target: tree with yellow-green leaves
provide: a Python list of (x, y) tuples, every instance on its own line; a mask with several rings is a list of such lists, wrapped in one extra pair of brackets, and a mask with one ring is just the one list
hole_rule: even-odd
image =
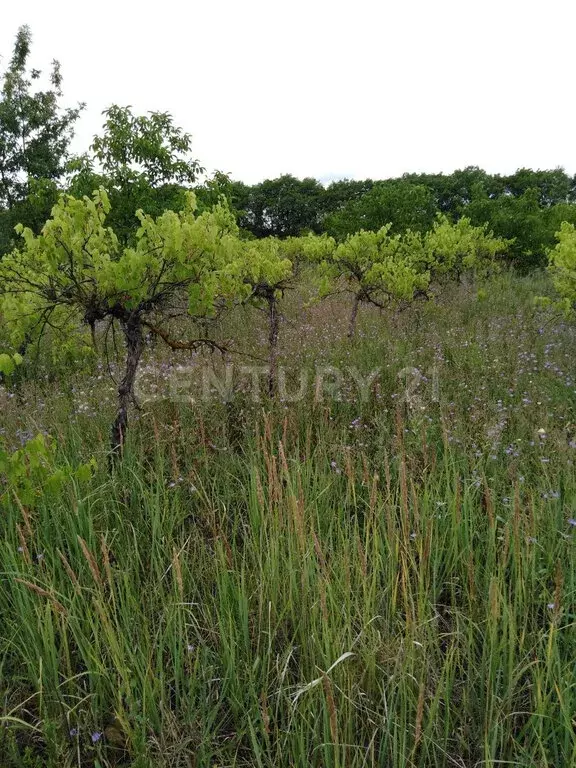
[(554, 249), (550, 250), (548, 270), (553, 282), (554, 286), (560, 297), (560, 306), (567, 314), (574, 315), (576, 311), (576, 229), (573, 224), (564, 222), (556, 236), (558, 241)]
[(506, 253), (511, 241), (494, 237), (487, 226), (473, 226), (469, 218), (463, 217), (453, 224), (445, 217), (439, 217), (431, 230), (422, 236), (423, 249), (419, 258), (423, 258), (425, 267), (430, 273), (432, 281), (451, 279), (460, 280), (462, 276), (468, 273), (477, 274), (485, 274), (497, 268), (497, 257)]
[(391, 236), (389, 224), (376, 232), (361, 231), (347, 237), (345, 241), (337, 245), (330, 237), (323, 240), (323, 247), (319, 245), (314, 256), (319, 263), (322, 278), (320, 295), (326, 296), (338, 289), (338, 284), (344, 283), (343, 290), (352, 294), (353, 299), (348, 326), (348, 335), (351, 339), (355, 334), (359, 306), (364, 303), (383, 308), (402, 301), (412, 301), (419, 293), (425, 293), (429, 282), (429, 275), (413, 257), (400, 235)]
[(206, 318), (215, 313), (219, 304), (233, 298), (243, 287), (229, 265), (240, 256), (237, 226), (227, 206), (222, 204), (196, 216), (194, 194), (188, 194), (186, 207), (179, 213), (168, 211), (155, 219), (138, 211), (139, 226), (133, 247), (122, 247), (106, 220), (111, 208), (106, 192), (101, 188), (90, 198), (61, 197), (39, 236), (20, 226), (22, 246), (5, 257), (0, 264), (0, 312), (11, 333), (11, 341), (16, 349), (24, 340), (41, 343), (48, 328), (66, 338), (80, 326), (93, 329), (100, 320), (120, 328), (126, 351), (123, 376), (118, 387), (118, 407), (112, 430), (111, 444), (114, 454), (122, 452), (128, 421), (128, 413), (139, 363), (144, 349), (145, 332), (157, 337), (174, 349), (195, 349), (205, 345), (216, 347), (215, 342), (201, 337), (182, 341), (172, 338), (165, 325), (176, 298), (186, 299), (188, 316), (194, 319)]

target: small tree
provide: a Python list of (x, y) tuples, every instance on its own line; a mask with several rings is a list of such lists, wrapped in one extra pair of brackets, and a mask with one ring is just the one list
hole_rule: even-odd
[(276, 238), (269, 237), (261, 240), (246, 241), (243, 245), (241, 260), (235, 262), (236, 274), (242, 283), (244, 292), (243, 303), (257, 307), (266, 313), (268, 322), (268, 392), (271, 398), (275, 394), (277, 382), (277, 366), (280, 319), (279, 301), (293, 281), (297, 272), (298, 238), (281, 241)]
[(548, 270), (552, 278), (553, 283), (561, 299), (560, 306), (568, 314), (574, 315), (576, 311), (576, 229), (573, 224), (564, 222), (556, 236), (558, 241), (554, 249), (549, 252), (549, 263)]
[(126, 354), (123, 376), (118, 387), (118, 408), (112, 429), (112, 450), (116, 454), (122, 451), (128, 422), (128, 408), (133, 397), (135, 378), (144, 347), (144, 332), (149, 331), (175, 349), (193, 349), (205, 344), (216, 346), (209, 339), (174, 340), (163, 324), (176, 297), (186, 296), (188, 316), (198, 319), (214, 313), (218, 299), (234, 294), (235, 284), (227, 267), (238, 255), (237, 227), (227, 207), (222, 204), (196, 217), (194, 196), (189, 194), (185, 208), (179, 213), (168, 211), (155, 219), (138, 211), (140, 224), (133, 247), (122, 247), (116, 235), (105, 223), (111, 206), (106, 192), (102, 189), (81, 200), (68, 196), (62, 196), (39, 237), (29, 229), (19, 228), (25, 244), (0, 262), (0, 311), (13, 329), (13, 341), (16, 346), (25, 337), (41, 341), (48, 327), (67, 335), (80, 322), (92, 328), (100, 321), (119, 324), (125, 342)]
[(506, 252), (509, 242), (503, 239), (495, 238), (486, 225), (476, 227), (471, 224), (470, 219), (463, 217), (453, 224), (445, 217), (440, 217), (435, 223), (433, 228), (423, 236), (423, 249), (419, 249), (417, 243), (412, 239), (412, 247), (416, 255), (418, 250), (417, 261), (424, 261), (424, 267), (429, 270), (432, 282), (455, 279), (460, 280), (464, 274), (485, 274), (496, 268), (496, 257)]
[(393, 237), (389, 235), (390, 225), (386, 225), (377, 232), (362, 231), (347, 237), (345, 241), (337, 246), (328, 238), (324, 241), (325, 245), (317, 248), (316, 257), (320, 262), (323, 277), (321, 294), (325, 296), (333, 293), (338, 281), (344, 281), (346, 291), (354, 296), (349, 320), (348, 335), (351, 339), (355, 334), (359, 307), (363, 303), (372, 304), (380, 308), (391, 306), (402, 301), (411, 301), (419, 294), (425, 294), (429, 281), (428, 271), (423, 271), (411, 255), (402, 239), (399, 235)]

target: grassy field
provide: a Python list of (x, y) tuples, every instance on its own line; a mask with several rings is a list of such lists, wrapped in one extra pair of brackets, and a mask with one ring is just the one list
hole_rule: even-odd
[[(163, 358), (152, 348), (145, 362), (142, 411), (133, 415), (124, 463), (109, 475), (106, 454), (116, 392), (105, 366), (69, 376), (46, 372), (1, 395), (2, 435), (13, 451), (35, 434), (46, 431), (58, 441), (53, 465), (65, 469), (95, 457), (99, 467), (91, 480), (74, 479), (55, 491), (40, 489), (33, 503), (25, 504), (9, 489), (0, 498), (0, 767), (61, 768), (68, 766), (332, 768), (482, 766), (568, 767), (576, 765), (576, 329), (554, 315), (533, 310), (532, 296), (549, 292), (545, 278), (501, 275), (479, 292), (468, 286), (453, 287), (435, 304), (421, 304), (396, 318), (362, 309), (357, 339), (346, 340), (347, 307), (340, 298), (309, 307), (295, 295), (289, 298), (282, 327), (280, 365), (286, 368), (290, 394), (302, 383), (302, 398), (254, 398), (250, 357), (232, 356), (235, 391), (231, 398), (199, 396), (210, 365), (222, 374), (223, 363), (216, 354)], [(266, 327), (256, 311), (230, 317), (219, 332), (253, 355), (265, 355)]]

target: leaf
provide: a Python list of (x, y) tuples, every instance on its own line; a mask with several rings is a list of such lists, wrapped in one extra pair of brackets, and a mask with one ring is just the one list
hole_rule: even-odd
[(92, 463), (87, 463), (79, 466), (76, 471), (75, 474), (76, 479), (80, 482), (88, 482), (92, 478), (93, 472), (93, 467)]
[(15, 368), (15, 364), (11, 355), (4, 353), (0, 355), (0, 373), (9, 376), (14, 372)]
[(352, 652), (349, 651), (342, 654), (328, 669), (322, 676), (313, 680), (296, 691), (292, 700), (292, 704), (295, 705), (299, 697), (304, 693), (310, 690), (321, 683), (324, 676), (326, 676), (342, 662), (347, 659), (356, 655)]

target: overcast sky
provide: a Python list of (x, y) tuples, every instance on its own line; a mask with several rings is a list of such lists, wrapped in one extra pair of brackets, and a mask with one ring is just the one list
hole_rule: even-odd
[(0, 15), (0, 53), (9, 57), (18, 26), (28, 24), (33, 31), (33, 65), (46, 69), (52, 57), (61, 60), (66, 102), (85, 101), (88, 107), (78, 123), (75, 150), (85, 150), (102, 123), (101, 111), (113, 103), (132, 106), (137, 111), (170, 111), (178, 124), (193, 135), (193, 153), (208, 170), (219, 169), (249, 183), (286, 173), (319, 178), (384, 178), (408, 172), (448, 172), (467, 165), (478, 165), (489, 171), (507, 173), (519, 167), (552, 168), (559, 166), (576, 173), (574, 33), (576, 26), (576, 0), (262, 0), (97, 0), (93, 4), (72, 0), (3, 0)]

